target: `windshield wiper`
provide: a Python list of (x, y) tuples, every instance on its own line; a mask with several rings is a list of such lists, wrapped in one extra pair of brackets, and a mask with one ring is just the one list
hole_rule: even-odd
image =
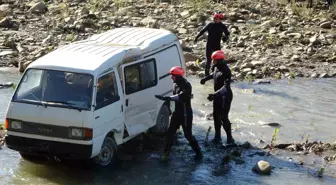
[(80, 113), (82, 109), (78, 107), (74, 106), (74, 104), (72, 103), (67, 102), (63, 101), (45, 101), (43, 102), (47, 104), (50, 103), (57, 103), (65, 105), (67, 105), (67, 107), (78, 110)]
[(38, 98), (32, 93), (30, 93), (36, 100), (36, 102), (38, 102), (42, 104), (46, 109), (47, 107), (46, 103), (41, 100)]
[(32, 102), (37, 103), (45, 107), (47, 107), (47, 104), (44, 102), (40, 100), (32, 100), (22, 99), (20, 100), (16, 100), (19, 102)]

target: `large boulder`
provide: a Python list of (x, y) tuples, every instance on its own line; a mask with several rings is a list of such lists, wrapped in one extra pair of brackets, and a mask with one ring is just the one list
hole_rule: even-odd
[(8, 5), (10, 4), (4, 4), (0, 5), (0, 18), (3, 17), (5, 17), (10, 14), (11, 10), (10, 6)]
[(48, 11), (48, 7), (44, 4), (46, 3), (40, 2), (39, 2), (35, 4), (28, 10), (28, 12), (33, 13), (44, 13)]

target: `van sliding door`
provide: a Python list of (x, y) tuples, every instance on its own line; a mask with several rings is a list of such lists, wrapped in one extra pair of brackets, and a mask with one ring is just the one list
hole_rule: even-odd
[(123, 81), (125, 97), (124, 101), (125, 109), (125, 122), (129, 136), (133, 136), (145, 131), (151, 127), (155, 125), (157, 102), (154, 96), (157, 83), (158, 83), (157, 71), (155, 58), (150, 58), (127, 64), (123, 65)]

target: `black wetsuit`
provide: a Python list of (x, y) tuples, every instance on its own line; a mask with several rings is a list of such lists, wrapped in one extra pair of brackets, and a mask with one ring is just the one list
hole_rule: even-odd
[(208, 76), (209, 74), (210, 67), (211, 63), (211, 56), (214, 51), (222, 49), (220, 43), (223, 38), (223, 31), (226, 37), (224, 37), (227, 40), (229, 38), (230, 34), (226, 25), (221, 22), (217, 23), (213, 22), (209, 23), (204, 27), (203, 28), (196, 37), (195, 40), (196, 43), (198, 39), (201, 35), (203, 35), (207, 30), (208, 34), (208, 35), (206, 47), (206, 57), (207, 61), (205, 69), (205, 75)]
[(198, 157), (202, 154), (196, 138), (192, 135), (192, 131), (193, 113), (191, 105), (192, 91), (192, 86), (187, 80), (182, 77), (177, 77), (174, 86), (173, 92), (174, 96), (171, 96), (171, 100), (175, 102), (175, 109), (170, 120), (170, 124), (167, 135), (167, 139), (164, 151), (165, 154), (169, 155), (174, 140), (174, 136), (176, 132), (180, 125), (182, 126), (185, 138), (188, 140), (190, 145)]
[(231, 103), (233, 98), (233, 94), (230, 86), (231, 78), (231, 71), (227, 65), (223, 60), (221, 64), (217, 64), (214, 69), (213, 73), (203, 79), (204, 83), (208, 80), (213, 79), (214, 81), (214, 88), (215, 94), (214, 92), (213, 107), (213, 112), (215, 131), (215, 140), (221, 141), (221, 125), (223, 124), (224, 129), (227, 135), (227, 143), (233, 143), (234, 141), (232, 137), (231, 128), (231, 123), (229, 119), (229, 112), (231, 107)]

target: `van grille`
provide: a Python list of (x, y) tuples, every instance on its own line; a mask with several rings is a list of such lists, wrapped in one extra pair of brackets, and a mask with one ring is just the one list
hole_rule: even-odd
[(50, 125), (42, 124), (38, 123), (26, 122), (22, 122), (22, 130), (9, 129), (12, 131), (20, 132), (30, 134), (40, 135), (52, 137), (63, 138), (69, 138), (69, 127)]

